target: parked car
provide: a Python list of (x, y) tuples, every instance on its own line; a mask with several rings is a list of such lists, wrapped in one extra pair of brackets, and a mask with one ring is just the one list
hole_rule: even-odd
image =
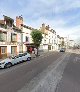
[(19, 55), (10, 57), (0, 61), (0, 68), (7, 68), (11, 67), (11, 66), (21, 62), (25, 60), (26, 60), (30, 61), (31, 59), (31, 55), (30, 54), (26, 52), (27, 53), (20, 53)]
[(65, 52), (65, 48), (61, 48), (60, 51), (61, 52)]

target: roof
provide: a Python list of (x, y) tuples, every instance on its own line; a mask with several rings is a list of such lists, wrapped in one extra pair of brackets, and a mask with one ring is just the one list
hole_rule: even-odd
[(20, 25), (23, 26), (23, 27), (31, 30), (35, 30), (35, 29), (29, 26), (27, 26), (23, 24)]
[(13, 29), (20, 31), (23, 31), (17, 27), (14, 25), (13, 24)]
[(10, 20), (14, 22), (15, 21), (11, 18), (7, 16), (3, 15), (4, 16), (4, 20)]

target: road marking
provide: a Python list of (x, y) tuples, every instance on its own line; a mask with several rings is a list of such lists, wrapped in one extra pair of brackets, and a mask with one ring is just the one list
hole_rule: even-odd
[[(70, 54), (67, 53), (58, 58), (57, 60), (55, 60), (55, 62), (53, 62), (54, 63), (48, 66), (48, 68), (42, 72), (32, 79), (30, 82), (31, 82), (25, 85), (24, 87), (20, 90), (18, 92), (47, 92), (44, 90), (46, 87), (47, 86), (47, 89), (46, 89), (47, 91), (50, 92), (50, 91), (48, 91), (49, 86), (52, 85), (52, 83), (53, 83), (53, 85), (56, 87), (56, 85), (54, 85), (55, 82), (56, 82), (57, 85), (58, 80), (57, 81), (55, 76), (56, 73), (54, 71), (56, 71), (56, 69), (57, 69), (57, 72), (58, 72), (57, 75), (58, 77), (57, 78), (59, 78), (59, 81), (61, 77), (60, 76), (63, 74), (61, 72), (59, 72), (59, 70), (57, 68), (63, 61), (66, 58), (68, 59), (69, 58)], [(51, 78), (51, 75), (53, 75), (53, 78)], [(58, 73), (61, 73), (61, 75), (58, 74)], [(50, 83), (49, 85), (47, 83)], [(54, 91), (51, 91), (51, 92), (54, 92)], [(51, 82), (53, 82), (51, 83)], [(67, 63), (67, 62), (66, 63)], [(61, 67), (62, 68), (62, 67)], [(49, 81), (48, 80), (49, 80)], [(55, 81), (56, 80), (56, 81)], [(44, 91), (43, 90), (44, 90)]]

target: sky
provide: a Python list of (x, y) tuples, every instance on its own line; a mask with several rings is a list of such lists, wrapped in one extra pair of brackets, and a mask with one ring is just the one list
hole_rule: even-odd
[(4, 14), (5, 15), (6, 15), (14, 19), (15, 19), (17, 15), (18, 16), (22, 15), (24, 20), (24, 24), (25, 24), (32, 27), (37, 28), (39, 28), (42, 24), (43, 23), (47, 24), (45, 25), (50, 25), (51, 30), (52, 28), (56, 31), (58, 35), (65, 37), (69, 37), (69, 39), (78, 40), (79, 42), (80, 36), (80, 0), (0, 0), (0, 19), (2, 19)]

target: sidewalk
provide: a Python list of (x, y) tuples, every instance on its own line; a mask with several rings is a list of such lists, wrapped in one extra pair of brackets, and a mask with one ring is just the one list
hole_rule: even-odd
[[(38, 52), (39, 56), (43, 56), (44, 54), (48, 52), (47, 50), (47, 52), (41, 51), (43, 52)], [(36, 58), (35, 54), (31, 53), (31, 57), (34, 58)]]
[(69, 51), (67, 52), (73, 53), (80, 54), (80, 49), (69, 49)]
[[(38, 57), (44, 56), (45, 54), (49, 54), (50, 52), (54, 52), (52, 51), (42, 51), (38, 53), (40, 55)], [(35, 54), (31, 54), (32, 59), (33, 58), (36, 58)]]

